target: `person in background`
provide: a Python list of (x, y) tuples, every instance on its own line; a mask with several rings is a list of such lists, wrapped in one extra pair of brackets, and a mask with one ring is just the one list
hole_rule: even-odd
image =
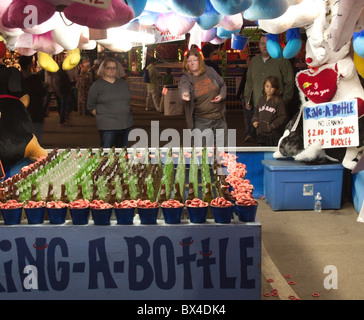
[(162, 75), (162, 86), (167, 85), (173, 85), (173, 80), (172, 69), (168, 67), (167, 69), (166, 67), (166, 73)]
[(70, 80), (71, 84), (71, 89), (72, 93), (70, 101), (70, 110), (73, 111), (78, 111), (78, 90), (76, 86), (77, 84), (78, 73), (76, 68), (71, 68), (73, 69), (69, 70), (66, 71)]
[[(247, 109), (252, 108), (256, 111), (256, 107), (261, 96), (261, 92), (266, 76), (274, 76), (278, 78), (279, 84), (279, 90), (282, 94), (282, 96), (286, 109), (293, 96), (294, 88), (295, 84), (293, 70), (290, 61), (283, 58), (279, 59), (275, 59), (271, 58), (268, 52), (266, 44), (267, 42), (267, 36), (261, 35), (259, 42), (260, 53), (252, 58), (248, 68), (244, 93), (244, 97)], [(253, 102), (254, 106), (249, 106), (250, 97), (253, 97)]]
[(46, 90), (43, 84), (41, 77), (36, 73), (32, 73), (33, 60), (33, 56), (20, 56), (19, 62), (24, 81), (24, 92), (29, 95), (30, 99), (29, 105), (27, 109), (30, 114), (32, 121), (35, 135), (40, 143), (42, 138), (44, 123), (44, 117), (43, 100), (46, 94)]
[(62, 69), (62, 62), (60, 59), (59, 63), (60, 69), (55, 73), (50, 73), (51, 79), (51, 85), (56, 96), (57, 100), (58, 110), (60, 119), (59, 126), (64, 127), (70, 127), (71, 125), (69, 119), (69, 115), (71, 111), (70, 108), (72, 96), (72, 85), (67, 72)]
[(87, 58), (82, 61), (82, 64), (81, 71), (77, 79), (77, 83), (76, 85), (78, 92), (78, 111), (79, 115), (85, 116), (87, 107), (88, 92), (93, 82), (93, 76), (91, 71), (90, 60), (91, 59)]
[[(184, 73), (181, 77), (178, 85), (179, 95), (184, 102), (185, 115), (188, 129), (199, 129), (203, 132), (206, 129), (212, 129), (210, 133), (206, 136), (206, 145), (211, 147), (215, 143), (219, 146), (227, 146), (227, 135), (228, 127), (225, 119), (226, 109), (225, 100), (227, 92), (226, 84), (222, 78), (212, 67), (206, 66), (200, 53), (196, 48), (191, 48), (184, 57), (183, 66)], [(224, 129), (224, 136), (216, 136), (217, 129)]]
[[(256, 131), (251, 122), (254, 112), (254, 106), (252, 94), (251, 95), (249, 101), (246, 102), (243, 94), (246, 82), (246, 77), (248, 68), (245, 67), (242, 74), (242, 78), (236, 95), (237, 100), (241, 100), (243, 109), (244, 121), (244, 135), (243, 137), (245, 142), (250, 142), (256, 138)], [(248, 55), (246, 59), (246, 61), (247, 67), (249, 67), (250, 62), (254, 55)]]
[[(123, 67), (121, 63), (115, 59), (115, 60), (117, 63), (117, 68), (115, 76), (117, 78), (124, 79), (124, 81), (127, 77), (127, 76)], [(99, 79), (103, 77), (105, 73), (105, 68), (104, 63), (105, 65), (105, 61), (106, 60), (102, 61), (98, 69), (97, 74), (97, 79)], [(111, 57), (109, 57), (113, 59), (115, 58)]]
[(92, 78), (92, 82), (96, 81), (98, 78), (98, 70), (102, 62), (102, 60), (98, 59), (96, 60), (94, 60), (93, 66), (91, 68)]
[[(173, 79), (172, 70), (171, 68), (167, 68), (166, 71), (166, 73), (162, 75), (162, 87), (167, 86), (173, 85)], [(160, 103), (159, 112), (164, 112), (164, 102), (165, 94), (163, 90), (162, 89), (162, 93)]]
[(264, 81), (262, 93), (263, 95), (256, 106), (256, 111), (254, 114), (252, 121), (253, 126), (257, 129), (258, 137), (258, 144), (265, 146), (277, 146), (279, 140), (283, 133), (285, 122), (287, 118), (285, 103), (279, 92), (279, 81), (277, 77), (273, 76), (268, 76)]
[(160, 101), (160, 97), (159, 80), (161, 76), (159, 72), (155, 66), (157, 64), (157, 60), (153, 57), (149, 58), (149, 63), (146, 68), (148, 70), (149, 74), (150, 81), (151, 82), (147, 83), (147, 87), (146, 108), (147, 111), (155, 109), (155, 110), (159, 111)]
[(217, 63), (212, 60), (213, 55), (217, 55), (218, 51), (216, 47), (212, 44), (210, 43), (206, 43), (202, 48), (202, 52), (204, 57), (204, 61), (205, 65), (209, 66), (215, 69), (216, 72), (221, 76), (222, 74), (219, 67)]
[(96, 117), (96, 121), (101, 143), (101, 147), (106, 148), (111, 148), (114, 146), (117, 148), (128, 147), (128, 138), (131, 127), (134, 123), (130, 105), (131, 95), (126, 80), (117, 76), (125, 72), (119, 62), (112, 58), (106, 58), (100, 66), (99, 71), (100, 78), (93, 83), (88, 94), (87, 109)]

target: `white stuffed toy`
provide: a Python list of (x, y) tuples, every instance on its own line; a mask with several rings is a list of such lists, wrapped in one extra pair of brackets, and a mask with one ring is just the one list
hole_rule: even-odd
[[(296, 75), (296, 83), (300, 92), (302, 105), (301, 110), (288, 124), (285, 131), (278, 144), (278, 150), (274, 154), (275, 159), (289, 156), (298, 161), (313, 162), (324, 162), (328, 160), (341, 162), (347, 169), (354, 169), (362, 149), (364, 136), (364, 91), (359, 79), (350, 50), (351, 46), (351, 38), (339, 48), (332, 49), (332, 43), (329, 44), (330, 32), (340, 32), (334, 17), (338, 10), (337, 2), (319, 0), (315, 2), (320, 11), (318, 15), (315, 9), (312, 21), (305, 17), (305, 25), (300, 25), (306, 29), (307, 36), (306, 49), (306, 62), (309, 68), (300, 72)], [(313, 143), (306, 150), (303, 146), (303, 128), (302, 111), (303, 107), (313, 107), (318, 104), (333, 101), (348, 101), (356, 98), (358, 102), (359, 130), (360, 147), (336, 148), (323, 150), (320, 143)], [(264, 27), (271, 30), (276, 28), (276, 22), (265, 20)], [(328, 11), (332, 14), (331, 25), (328, 18)], [(299, 15), (295, 21), (299, 21)], [(304, 5), (305, 0), (300, 5)]]

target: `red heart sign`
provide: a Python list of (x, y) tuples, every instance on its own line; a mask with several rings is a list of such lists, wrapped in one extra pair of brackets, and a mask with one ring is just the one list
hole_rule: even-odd
[(298, 73), (296, 77), (296, 81), (299, 88), (311, 101), (317, 104), (331, 101), (335, 95), (338, 87), (339, 75), (337, 71), (331, 68), (327, 68), (317, 73), (313, 73), (309, 70), (304, 70)]

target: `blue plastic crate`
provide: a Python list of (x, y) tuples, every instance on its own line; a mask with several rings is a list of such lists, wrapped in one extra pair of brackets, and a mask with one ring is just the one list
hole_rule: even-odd
[(361, 171), (353, 175), (353, 203), (356, 210), (359, 213), (361, 209), (364, 199), (364, 171)]
[(273, 210), (314, 210), (314, 198), (318, 191), (322, 196), (322, 209), (341, 209), (341, 203), (343, 176), (343, 166), (339, 164), (309, 165), (292, 160), (263, 160), (262, 163), (264, 167), (264, 195)]

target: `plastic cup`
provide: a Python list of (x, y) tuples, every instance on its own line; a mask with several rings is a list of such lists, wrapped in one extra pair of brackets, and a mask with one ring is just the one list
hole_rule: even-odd
[(84, 225), (88, 224), (89, 216), (89, 207), (85, 207), (87, 208), (77, 208), (69, 209), (73, 225)]
[(237, 50), (244, 50), (245, 47), (248, 41), (248, 38), (244, 36), (240, 35), (233, 34), (231, 40), (231, 48)]
[(218, 223), (230, 223), (231, 221), (232, 215), (234, 208), (234, 206), (222, 207), (213, 206), (211, 205), (212, 210), (215, 222)]
[(255, 221), (257, 209), (258, 205), (255, 205), (247, 206), (235, 204), (235, 212), (237, 215), (240, 221), (247, 222), (253, 222)]
[(117, 221), (117, 224), (126, 225), (133, 224), (133, 221), (135, 213), (135, 208), (133, 207), (131, 208), (114, 208)]
[(49, 219), (50, 224), (61, 224), (65, 223), (67, 212), (67, 207), (63, 207), (65, 208), (47, 208)]
[(177, 224), (181, 222), (181, 218), (183, 209), (183, 206), (182, 206), (175, 208), (166, 208), (162, 206), (162, 212), (164, 217), (165, 223), (170, 224)]
[(45, 206), (38, 208), (24, 208), (25, 212), (28, 222), (28, 224), (41, 224), (44, 222), (45, 210)]
[(92, 218), (94, 222), (95, 225), (110, 225), (111, 216), (112, 212), (112, 208), (107, 208), (105, 209), (91, 209)]
[(139, 207), (137, 208), (141, 224), (156, 224), (157, 222), (157, 218), (159, 210), (159, 207), (153, 208), (139, 208)]
[(22, 207), (18, 208), (8, 209), (2, 209), (1, 211), (5, 225), (13, 225), (20, 224), (21, 220), (22, 212)]
[(189, 215), (190, 221), (192, 223), (205, 223), (208, 211), (209, 206), (203, 207), (199, 207), (187, 206), (187, 210)]

